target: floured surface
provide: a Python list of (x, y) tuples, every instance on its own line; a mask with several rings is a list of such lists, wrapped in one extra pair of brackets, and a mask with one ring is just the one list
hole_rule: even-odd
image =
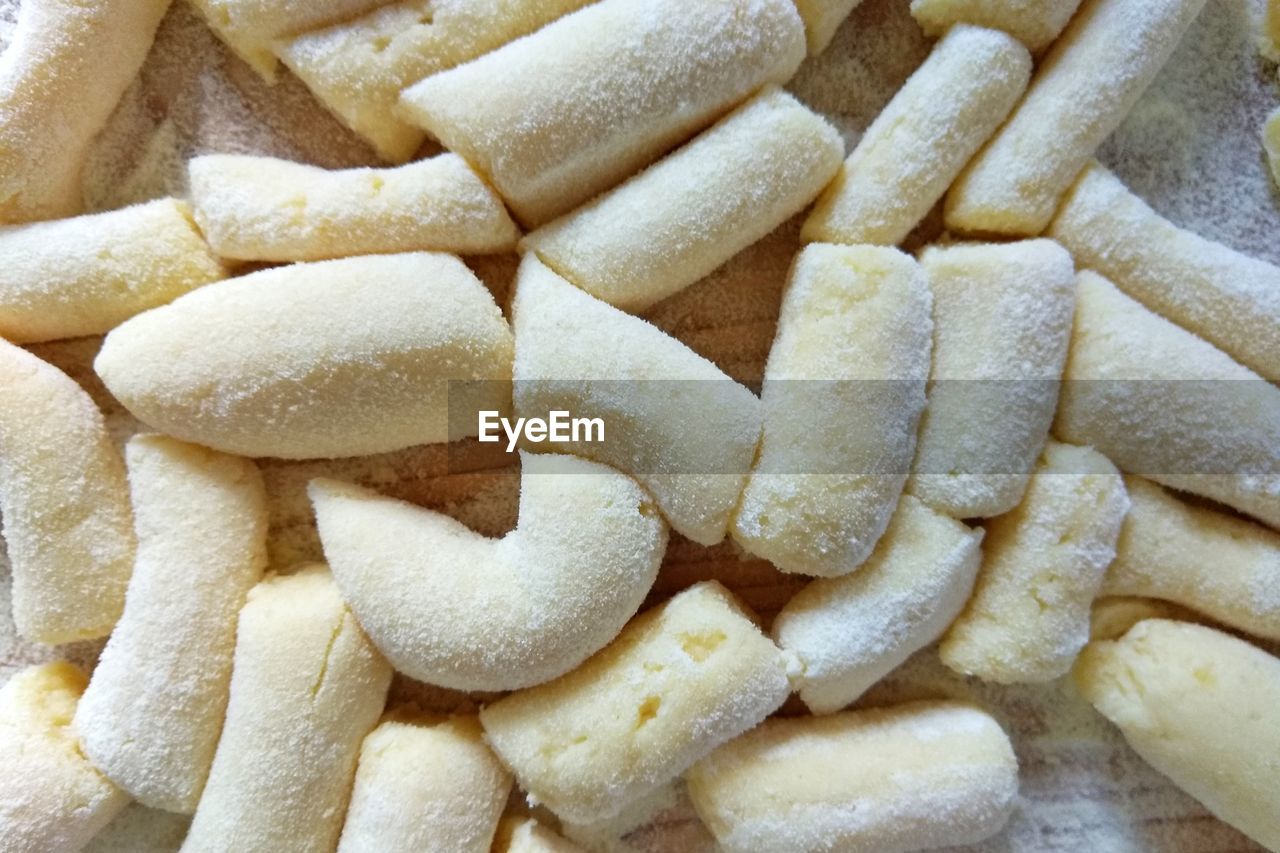
[[(1048, 686), (1001, 688), (963, 680), (942, 666), (932, 649), (918, 653), (858, 704), (942, 696), (970, 697), (984, 705), (1011, 733), (1021, 766), (1021, 795), (1009, 828), (977, 849), (984, 851), (1181, 851), (1243, 853), (1259, 849), (1176, 789), (1125, 746), (1120, 734), (1082, 700), (1065, 679)], [(1273, 262), (1280, 262), (1280, 214), (1258, 137), (1262, 119), (1280, 100), (1274, 69), (1256, 60), (1250, 17), (1261, 10), (1261, 0), (1213, 0), (1138, 108), (1100, 152), (1101, 160), (1159, 212), (1181, 225)], [(161, 30), (159, 45), (98, 146), (90, 168), (91, 206), (103, 209), (181, 189), (184, 158), (206, 150), (259, 153), (339, 167), (373, 163), (370, 154), (287, 75), (270, 90), (213, 38), (184, 3), (177, 2)], [(444, 446), (422, 447), (365, 459), (296, 463), (267, 461), (262, 465), (272, 503), (271, 562), (281, 568), (320, 555), (303, 487), (312, 475), (346, 479), (448, 513), (481, 533), (499, 534), (515, 525), (519, 472), (473, 443), (451, 457)], [(791, 221), (699, 284), (652, 308), (647, 316), (740, 381), (758, 383), (770, 345), (787, 268), (798, 246), (798, 220)], [(809, 105), (828, 115), (851, 145), (926, 54), (929, 45), (907, 14), (908, 0), (863, 0), (825, 53), (807, 62), (788, 88)], [(785, 577), (760, 560), (741, 559), (730, 544), (704, 548), (674, 536), (649, 604), (702, 579), (717, 576), (769, 619), (806, 579)], [(684, 798), (677, 796), (648, 821), (625, 831), (628, 851), (710, 853), (713, 845)], [(93, 851), (175, 851), (188, 819), (132, 806), (88, 848)], [(101, 405), (109, 402), (89, 368), (98, 341), (88, 339), (31, 347), (81, 381)], [(0, 597), (0, 681), (27, 662), (53, 659), (56, 651), (22, 644), (13, 636), (5, 569)], [(397, 678), (391, 698), (418, 698), (430, 707), (472, 709), (483, 697), (451, 693)], [(503, 303), (515, 263), (500, 256), (470, 262)], [(121, 441), (137, 427), (118, 405), (106, 405), (108, 424)], [(79, 663), (92, 665), (101, 643), (57, 650)], [(0, 0), (1, 44), (16, 1)], [(783, 711), (801, 711), (794, 697)]]

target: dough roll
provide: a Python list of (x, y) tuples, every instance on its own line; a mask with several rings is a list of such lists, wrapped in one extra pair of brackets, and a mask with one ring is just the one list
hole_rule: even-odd
[(969, 24), (1001, 30), (1020, 40), (1032, 53), (1039, 53), (1050, 45), (1063, 31), (1080, 4), (1080, 0), (912, 0), (910, 8), (911, 14), (927, 35), (933, 37), (942, 36), (953, 24)]
[(1090, 641), (1119, 639), (1138, 623), (1148, 619), (1166, 619), (1178, 621), (1205, 623), (1206, 619), (1203, 615), (1168, 601), (1159, 599), (1122, 596), (1102, 596), (1094, 601), (1090, 618)]
[(840, 26), (853, 10), (860, 4), (862, 0), (795, 0), (795, 4), (804, 23), (809, 55), (814, 56), (826, 49)]
[(556, 833), (535, 818), (512, 814), (503, 818), (499, 825), (492, 853), (586, 853), (584, 848)]

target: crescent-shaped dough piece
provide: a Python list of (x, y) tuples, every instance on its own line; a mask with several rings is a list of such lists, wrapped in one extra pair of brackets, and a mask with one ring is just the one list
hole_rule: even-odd
[(512, 690), (544, 682), (568, 672), (613, 639), (639, 607), (653, 584), (666, 546), (667, 530), (649, 496), (630, 478), (603, 465), (569, 456), (523, 454), (519, 521), (515, 530), (497, 541), (478, 534), (448, 516), (338, 482), (317, 479), (309, 485), (324, 553), (342, 593), (371, 639), (398, 670), (424, 682), (461, 690)]
[(133, 566), (135, 543), (124, 465), (107, 432), (103, 417), (86, 392), (68, 376), (25, 350), (0, 340), (0, 510), (3, 514), (3, 531), (13, 576), (12, 615), (19, 635), (36, 642), (56, 644), (108, 635), (123, 610), (126, 589)]
[(1120, 728), (1131, 748), (1219, 818), (1271, 850), (1280, 850), (1280, 785), (1275, 784), (1280, 761), (1280, 727), (1276, 723), (1276, 709), (1280, 707), (1280, 660), (1237, 638), (1201, 625), (1156, 619), (1140, 622), (1117, 642), (1092, 642), (1081, 656), (1072, 675), (1082, 694), (1105, 716)]
[(534, 228), (570, 210), (643, 168), (768, 83), (785, 84), (805, 57), (804, 25), (790, 0), (601, 0), (469, 63), (432, 76), (403, 92), (401, 114), (430, 131), (448, 148), (466, 158), (488, 178), (523, 223)]
[(853, 10), (860, 4), (863, 0), (795, 0), (795, 4), (804, 23), (809, 56), (815, 56), (823, 51), (830, 43), (840, 26)]
[(1087, 0), (1041, 63), (1026, 95), (1002, 129), (972, 161), (948, 193), (945, 208), (946, 225), (955, 232), (1035, 236), (1048, 227), (1061, 198), (1100, 145), (1122, 121), (1158, 73), (1207, 0)]
[(599, 301), (557, 276), (531, 255), (520, 265), (512, 311), (516, 340), (514, 404), (517, 416), (546, 418), (554, 410), (570, 411), (576, 417), (601, 418), (605, 424), (605, 442), (546, 442), (535, 447), (580, 455), (616, 467), (647, 488), (674, 529), (700, 544), (713, 545), (723, 538), (754, 458), (761, 427), (760, 400), (706, 359), (652, 325)]
[(72, 719), (88, 678), (76, 667), (63, 661), (20, 669), (0, 689), (0, 818), (0, 845), (6, 853), (73, 853), (80, 850), (128, 804), (129, 797), (91, 765), (79, 749)]
[(0, 224), (72, 216), (82, 210), (81, 173), (92, 140), (105, 125), (120, 98), (141, 67), (171, 0), (23, 0), (18, 6), (18, 16), (11, 43), (0, 55)]
[(801, 232), (804, 240), (834, 243), (898, 245), (931, 210), (973, 156), (1004, 121), (1024, 91), (1031, 74), (1031, 58), (1023, 46), (1005, 33), (960, 24), (949, 31), (873, 122), (815, 206)]
[(1086, 270), (1077, 276), (1077, 315), (1053, 434), (1064, 441), (1095, 447), (1125, 471), (1226, 504), (1276, 527), (1280, 527), (1280, 390), (1215, 347), (1143, 307), (1100, 276)]
[[(365, 455), (471, 435), (478, 429), (476, 409), (506, 410), (513, 345), (510, 330), (489, 291), (456, 256), (414, 253), (361, 257), (276, 268), (217, 283), (127, 321), (108, 335), (94, 365), (109, 390), (140, 420), (175, 437), (234, 454), (298, 459)], [(450, 412), (463, 433), (450, 435)]]
[(445, 154), (392, 169), (361, 168), (333, 171), (269, 157), (217, 154), (193, 158), (188, 164), (195, 217), (216, 253), (230, 259), (271, 261), (311, 261), (367, 254), (424, 251), (482, 254), (513, 250), (520, 235), (501, 200), (458, 155)]
[(382, 714), (393, 671), (362, 632), (324, 566), (312, 564), (289, 576), (270, 576), (251, 590), (240, 613), (226, 718), (208, 779), (181, 853), (276, 853), (283, 850), (318, 851), (336, 848), (351, 791), (361, 744)]
[(837, 577), (857, 569), (870, 555), (899, 501), (911, 465), (930, 366), (931, 331), (930, 296), (923, 272), (913, 258), (888, 247), (813, 244), (802, 249), (792, 267), (775, 338), (765, 370), (762, 398), (764, 425), (760, 450), (734, 519), (731, 535), (749, 552), (772, 561), (782, 571)]
[(927, 36), (940, 37), (953, 25), (963, 23), (1001, 30), (1020, 40), (1033, 53), (1039, 53), (1050, 45), (1063, 31), (1079, 6), (1082, 0), (912, 0), (910, 11)]
[(250, 588), (259, 581), (266, 566), (267, 507), (262, 477), (253, 463), (156, 434), (131, 438), (126, 453), (138, 541), (137, 556), (121, 620), (110, 637), (77, 711), (76, 724), (84, 751), (93, 764), (144, 805), (186, 814), (194, 813), (213, 759), (225, 712), (235, 641), (236, 619)]
[(1070, 250), (1078, 265), (1104, 275), (1121, 290), (1156, 313), (1193, 332), (1269, 380), (1280, 380), (1280, 267), (1252, 257), (1178, 227), (1157, 214), (1097, 161), (1090, 161), (1068, 194), (1047, 233)]
[(825, 120), (776, 87), (771, 86), (681, 148), (581, 208), (531, 233), (521, 242), (521, 251), (533, 251), (550, 268), (591, 295), (634, 314), (700, 280), (809, 205), (837, 171), (844, 149), (839, 133)]

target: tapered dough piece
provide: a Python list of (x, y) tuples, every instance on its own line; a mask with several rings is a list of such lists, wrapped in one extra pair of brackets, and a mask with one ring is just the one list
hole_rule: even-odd
[(585, 206), (529, 234), (520, 245), (523, 251), (534, 251), (549, 268), (597, 298), (629, 312), (638, 312), (700, 280), (746, 247), (758, 241), (809, 204), (836, 173), (843, 154), (842, 138), (828, 122), (782, 91), (771, 86), (680, 149)]
[(395, 714), (384, 721), (363, 740), (349, 808), (338, 849), (339, 853), (386, 853), (390, 851), (414, 851), (418, 853), (488, 853), (512, 785), (512, 777), (484, 743), (478, 718), (469, 715), (437, 720)]
[(402, 93), (401, 114), (425, 128), (487, 176), (525, 226), (536, 227), (574, 208), (654, 161), (658, 156), (706, 126), (765, 84), (787, 82), (805, 56), (804, 26), (790, 0), (601, 0), (476, 60), (425, 79)]
[(912, 0), (910, 9), (912, 15), (927, 35), (934, 37), (941, 36), (954, 24), (969, 24), (1003, 31), (1018, 39), (1033, 53), (1039, 53), (1050, 45), (1063, 31), (1080, 4), (1081, 0)]
[(324, 565), (311, 565), (289, 576), (270, 576), (252, 589), (240, 614), (226, 719), (208, 779), (182, 850), (186, 853), (225, 851), (333, 850), (338, 841), (351, 790), (361, 743), (381, 716), (393, 671), (361, 631)]
[(916, 651), (937, 640), (963, 608), (973, 588), (981, 557), (982, 529), (975, 530), (931, 510), (911, 496), (904, 496), (871, 558), (858, 572), (844, 577), (817, 579), (798, 592), (778, 613), (771, 631), (777, 645), (796, 655), (803, 667), (797, 691), (812, 713), (827, 714), (847, 706)]
[(910, 469), (929, 369), (931, 340), (930, 297), (920, 265), (898, 250), (884, 247), (814, 244), (804, 248), (793, 264), (775, 338), (766, 367), (762, 395), (764, 426), (761, 448), (731, 527), (734, 540), (755, 555), (766, 558), (783, 571), (834, 577), (853, 571), (867, 559), (889, 523)]
[(1102, 277), (1086, 270), (1077, 276), (1077, 315), (1053, 434), (1064, 441), (1094, 446), (1125, 471), (1232, 506), (1275, 527), (1280, 527), (1280, 390), (1200, 338), (1147, 310)]
[(633, 620), (613, 643), (561, 679), (506, 696), (480, 712), (488, 741), (530, 796), (566, 820), (583, 823), (611, 817), (638, 798), (677, 777), (714, 748), (758, 724), (784, 701), (789, 692), (787, 657), (757, 629), (748, 611), (717, 581), (697, 584)]
[(673, 529), (700, 544), (711, 545), (723, 539), (753, 460), (761, 428), (760, 401), (749, 390), (732, 380), (713, 364), (652, 325), (601, 302), (560, 278), (530, 255), (520, 265), (512, 311), (516, 340), (514, 407), (518, 416), (546, 418), (552, 410), (570, 411), (575, 417), (602, 418), (607, 439), (602, 442), (548, 442), (531, 447), (571, 453), (611, 465), (633, 477), (650, 492)]
[(499, 825), (492, 853), (585, 853), (584, 848), (556, 833), (534, 817), (512, 814), (503, 818)]
[(870, 126), (818, 202), (802, 229), (803, 240), (853, 244), (867, 243), (891, 245), (900, 244), (938, 202), (967, 163), (1008, 116), (1025, 89), (1031, 73), (1031, 59), (1026, 49), (1011, 36), (992, 30), (960, 24), (951, 29)]
[(1079, 265), (1107, 277), (1113, 284), (1151, 310), (1203, 338), (1269, 380), (1280, 380), (1280, 267), (1246, 255), (1178, 227), (1157, 214), (1097, 161), (1090, 161), (1066, 197), (1047, 233), (1070, 250)]
[(483, 254), (514, 249), (520, 234), (499, 198), (459, 156), (450, 153), (391, 169), (361, 168), (335, 171), (268, 157), (217, 154), (195, 157), (188, 164), (195, 217), (217, 254), (239, 260), (312, 261), (366, 254), (423, 251)]
[(944, 664), (960, 673), (1003, 684), (1047, 682), (1065, 674), (1089, 638), (1090, 608), (1116, 551), (1116, 544), (1129, 503), (1121, 476), (1105, 457), (1089, 448), (1065, 445), (1050, 441), (1018, 508), (988, 522), (984, 557), (972, 598), (944, 637), (939, 650)]
[(1245, 642), (1207, 627), (1165, 620), (1149, 620), (1139, 623), (1118, 641), (1090, 643), (1074, 669), (1074, 679), (1082, 694), (1123, 732), (1127, 742), (1141, 757), (1220, 818), (1270, 850), (1280, 849), (1280, 787), (1274, 783), (1280, 770), (1280, 727), (1275, 724), (1275, 709), (1280, 706), (1280, 660)]
[(73, 724), (76, 706), (88, 679), (77, 667), (62, 661), (19, 670), (0, 689), (0, 791), (0, 838), (6, 853), (73, 853), (80, 850), (129, 803), (128, 796), (90, 764), (80, 752)]
[(1002, 129), (972, 161), (948, 193), (945, 209), (946, 224), (952, 231), (1034, 236), (1049, 225), (1061, 198), (1098, 147), (1121, 122), (1157, 74), (1207, 0), (1087, 0), (1039, 66), (1026, 95)]
[(407, 0), (384, 6), (358, 18), (275, 43), (276, 54), (345, 125), (370, 142), (381, 157), (394, 164), (408, 161), (425, 140), (425, 132), (401, 119), (396, 109), (401, 91), (420, 80), (489, 52), (589, 3), (594, 0)]
[(804, 23), (809, 56), (820, 54), (830, 43), (840, 26), (853, 10), (860, 4), (862, 0), (795, 0), (796, 7)]
[(667, 541), (666, 527), (649, 497), (631, 478), (606, 466), (571, 456), (521, 454), (520, 516), (516, 529), (498, 541), (479, 535), (449, 517), (346, 484), (318, 479), (309, 485), (325, 555), (346, 600), (371, 639), (398, 670), (425, 682), (462, 690), (512, 690), (544, 682), (568, 672), (612, 640), (640, 606), (655, 580)]
[(999, 831), (1012, 811), (1018, 791), (1017, 761), (1008, 737), (993, 718), (981, 710), (954, 702), (928, 701), (851, 712), (825, 717), (776, 718), (721, 748), (695, 766), (688, 776), (690, 794), (697, 812), (715, 836), (720, 848), (730, 853), (814, 853), (833, 849), (850, 853), (894, 853), (946, 846), (975, 844)]
[(176, 199), (166, 198), (109, 212), (0, 228), (0, 256), (5, 260), (0, 272), (0, 336), (15, 344), (102, 334), (138, 313), (166, 303), (202, 285), (224, 278), (227, 274), (194, 225), (188, 205)]
[(1119, 639), (1140, 622), (1149, 619), (1161, 619), (1202, 623), (1206, 620), (1203, 615), (1168, 601), (1159, 599), (1124, 596), (1108, 596), (1104, 594), (1093, 602), (1090, 618), (1090, 641)]
[(187, 814), (194, 812), (213, 759), (225, 712), (234, 649), (237, 614), (266, 567), (267, 507), (263, 481), (254, 463), (158, 435), (135, 436), (125, 448), (139, 545), (123, 614), (100, 659), (75, 716), (83, 750), (94, 765), (144, 805)]
[(368, 455), (419, 444), (451, 440), (449, 420), (476, 435), (477, 419), (467, 411), (507, 409), (513, 344), (511, 333), (489, 291), (457, 257), (442, 254), (415, 253), (360, 257), (270, 269), (211, 285), (128, 321), (108, 334), (94, 367), (112, 393), (140, 420), (173, 436), (230, 453), (298, 459)]
[(86, 392), (65, 374), (25, 350), (0, 340), (0, 510), (13, 579), (12, 600), (14, 622), (19, 635), (36, 642), (54, 644), (106, 636), (121, 614), (134, 557), (135, 543), (124, 465), (107, 432), (102, 415)]
[(142, 65), (170, 0), (25, 0), (18, 7), (18, 16), (11, 43), (0, 55), (0, 224), (73, 216), (82, 210), (81, 172), (91, 144)]
[(927, 248), (920, 258), (933, 296), (934, 342), (929, 402), (922, 419), (917, 452), (907, 490), (937, 510), (959, 519), (997, 516), (1017, 506), (1052, 424), (1071, 334), (1075, 297), (1075, 275), (1071, 256), (1054, 241), (1040, 239), (1003, 244), (980, 244)]

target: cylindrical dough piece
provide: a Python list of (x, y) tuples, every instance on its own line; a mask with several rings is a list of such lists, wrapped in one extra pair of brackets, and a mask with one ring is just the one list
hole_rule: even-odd
[(1007, 123), (967, 167), (948, 194), (945, 212), (947, 227), (959, 232), (1037, 235), (1049, 225), (1060, 199), (1101, 143), (1118, 126), (1154, 78), (1207, 0), (1087, 0), (1038, 68), (1028, 92)]
[(0, 845), (6, 853), (77, 853), (129, 803), (128, 796), (91, 765), (80, 752), (73, 724), (76, 706), (88, 678), (70, 663), (57, 662), (19, 670), (0, 689), (0, 826)]
[(498, 541), (477, 534), (452, 518), (354, 486), (327, 480), (314, 480), (309, 486), (326, 559), (345, 598), (371, 639), (398, 670), (425, 682), (462, 690), (512, 690), (543, 682), (567, 673), (612, 640), (641, 605), (655, 580), (667, 541), (667, 529), (651, 499), (633, 479), (606, 466), (571, 456), (522, 453), (519, 519), (516, 529)]
[(458, 258), (440, 253), (359, 257), (271, 269), (217, 283), (127, 321), (108, 335), (94, 365), (108, 388), (139, 420), (179, 438), (240, 455), (310, 458), (364, 455), (464, 437), (450, 434), (450, 421), (477, 433), (477, 418), (460, 414), (481, 409), (507, 410), (513, 342), (510, 330), (490, 292)]
[(1204, 626), (1164, 620), (1145, 620), (1117, 641), (1091, 643), (1075, 666), (1074, 679), (1082, 694), (1105, 716), (1120, 728), (1129, 744), (1144, 759), (1216, 815), (1270, 850), (1280, 850), (1280, 741), (1275, 715), (1280, 705), (1280, 660), (1241, 640)]
[(941, 661), (957, 672), (1000, 683), (1030, 683), (1050, 681), (1067, 673), (1081, 648), (1089, 641), (1090, 607), (1114, 555), (1122, 523), (1129, 504), (1121, 475), (1105, 457), (1090, 449), (1049, 442), (1019, 507), (988, 522), (983, 561), (973, 596), (940, 645)]
[(1163, 619), (1203, 623), (1207, 621), (1204, 616), (1174, 603), (1160, 599), (1122, 596), (1103, 596), (1095, 600), (1090, 615), (1090, 641), (1119, 639), (1137, 624), (1148, 619)]
[(909, 491), (934, 508), (956, 518), (992, 517), (1016, 507), (1051, 428), (1070, 339), (1075, 301), (1075, 275), (1071, 257), (1060, 245), (1045, 239), (1002, 244), (978, 244), (926, 249), (921, 258), (933, 298), (933, 359), (928, 404), (923, 416)]
[(434, 720), (394, 714), (371, 732), (363, 741), (349, 806), (338, 849), (339, 853), (389, 853), (396, 851), (419, 853), (488, 853), (512, 785), (512, 778), (484, 742), (478, 718), (471, 716)]
[(13, 619), (19, 635), (37, 642), (55, 644), (108, 635), (121, 614), (136, 549), (124, 465), (107, 432), (102, 415), (86, 392), (65, 374), (25, 350), (0, 340), (0, 508), (13, 581), (12, 594)]
[(492, 853), (585, 853), (585, 849), (554, 832), (535, 818), (513, 814), (503, 818), (499, 824)]
[(465, 65), (431, 76), (404, 92), (401, 99), (402, 113), (428, 130), (485, 174), (524, 224), (534, 227), (570, 210), (637, 171), (720, 116), (764, 84), (787, 82), (805, 56), (804, 26), (790, 0), (601, 0)]
[(239, 619), (226, 719), (209, 777), (182, 849), (183, 853), (236, 851), (270, 853), (282, 850), (332, 850), (337, 844), (349, 798), (361, 743), (381, 716), (393, 671), (360, 630), (324, 566), (313, 564), (287, 576), (270, 576), (251, 590)]
[(718, 582), (699, 583), (632, 621), (613, 643), (561, 679), (509, 695), (484, 709), (480, 715), (488, 740), (531, 797), (568, 821), (589, 822), (611, 817), (637, 798), (675, 778), (716, 747), (756, 725), (781, 704), (789, 693), (787, 657), (759, 631), (746, 609)]
[(599, 301), (556, 275), (531, 255), (520, 265), (512, 311), (516, 340), (514, 407), (518, 416), (546, 418), (552, 410), (570, 411), (574, 417), (601, 418), (605, 426), (605, 441), (548, 442), (530, 447), (571, 453), (617, 467), (648, 489), (673, 528), (699, 544), (712, 545), (722, 540), (750, 469), (760, 434), (760, 401), (748, 389), (729, 378), (717, 366), (651, 324)]
[(189, 164), (192, 203), (196, 219), (216, 253), (229, 259), (273, 261), (320, 260), (366, 254), (420, 251), (438, 251), (473, 254), (513, 250), (520, 234), (499, 198), (458, 155), (445, 154), (392, 169), (361, 168), (335, 171), (268, 157), (216, 154), (193, 158)]
[(931, 333), (930, 298), (923, 272), (915, 261), (894, 248), (814, 244), (804, 248), (793, 264), (775, 339), (766, 365), (762, 396), (764, 427), (760, 452), (739, 505), (732, 529), (733, 538), (751, 553), (766, 558), (783, 571), (834, 577), (853, 571), (869, 557), (896, 507), (910, 468), (930, 364)]
[(1107, 573), (1101, 590), (1104, 595), (1145, 596), (1169, 600), (1206, 614), (1221, 623), (1268, 640), (1280, 641), (1280, 535), (1260, 525), (1202, 506), (1185, 503), (1152, 482), (1130, 476), (1125, 480), (1132, 505), (1121, 532), (1116, 558)]
[(888, 529), (865, 566), (850, 576), (816, 580), (797, 593), (778, 614), (771, 630), (776, 643), (799, 658), (803, 670), (797, 686), (801, 698), (814, 714), (830, 713), (847, 706), (916, 651), (937, 640), (963, 608), (973, 588), (981, 557), (982, 529), (975, 530), (931, 510), (911, 496), (903, 496)]
[(1020, 40), (1032, 53), (1038, 53), (1050, 45), (1064, 29), (1079, 6), (1082, 0), (912, 0), (910, 9), (913, 16), (927, 35), (935, 37), (943, 35), (952, 25), (964, 23), (1001, 30)]
[(22, 0), (10, 45), (0, 53), (0, 223), (49, 219), (77, 214), (82, 210), (81, 171), (93, 139), (104, 126), (120, 98), (141, 67), (171, 0)]
[(139, 548), (121, 620), (111, 635), (77, 711), (76, 724), (85, 754), (98, 768), (144, 805), (187, 814), (194, 812), (211, 765), (225, 714), (238, 615), (249, 589), (259, 581), (266, 564), (267, 507), (262, 477), (253, 463), (160, 435), (134, 437), (125, 448)]
[(959, 703), (933, 701), (856, 711), (820, 718), (776, 718), (716, 751), (696, 765), (688, 776), (690, 794), (697, 812), (726, 853), (818, 853), (837, 850), (846, 853), (897, 853), (944, 846), (975, 844), (999, 831), (1012, 811), (1018, 790), (1017, 763), (1010, 741), (998, 723), (983, 711)]
[(1032, 64), (1027, 50), (1012, 37), (993, 30), (963, 25), (952, 28), (871, 125), (841, 168), (840, 173), (823, 194), (803, 227), (802, 236), (808, 242), (900, 244), (937, 202), (971, 158), (1003, 122), (1027, 86)]
[(1102, 277), (1086, 270), (1077, 276), (1077, 315), (1053, 434), (1063, 441), (1094, 446), (1125, 471), (1232, 506), (1275, 527), (1280, 527), (1280, 390), (1202, 339), (1149, 311)]
[(1066, 197), (1047, 233), (1070, 250), (1077, 263), (1102, 275), (1144, 306), (1202, 337), (1268, 380), (1280, 381), (1280, 267), (1252, 257), (1178, 227), (1157, 214), (1099, 163), (1091, 161)]
[(785, 93), (772, 86), (678, 150), (587, 205), (531, 233), (521, 242), (522, 251), (533, 251), (552, 270), (599, 299), (629, 312), (638, 312), (698, 281), (808, 205), (838, 170), (844, 146), (834, 127)]
[(46, 222), (0, 228), (0, 328), (0, 335), (13, 344), (101, 334), (138, 313), (166, 303), (198, 287), (223, 278), (227, 274), (196, 229), (186, 203), (167, 198), (108, 212)]
[(853, 10), (860, 4), (862, 0), (795, 0), (795, 4), (804, 23), (809, 55), (814, 56), (826, 49), (840, 26)]

